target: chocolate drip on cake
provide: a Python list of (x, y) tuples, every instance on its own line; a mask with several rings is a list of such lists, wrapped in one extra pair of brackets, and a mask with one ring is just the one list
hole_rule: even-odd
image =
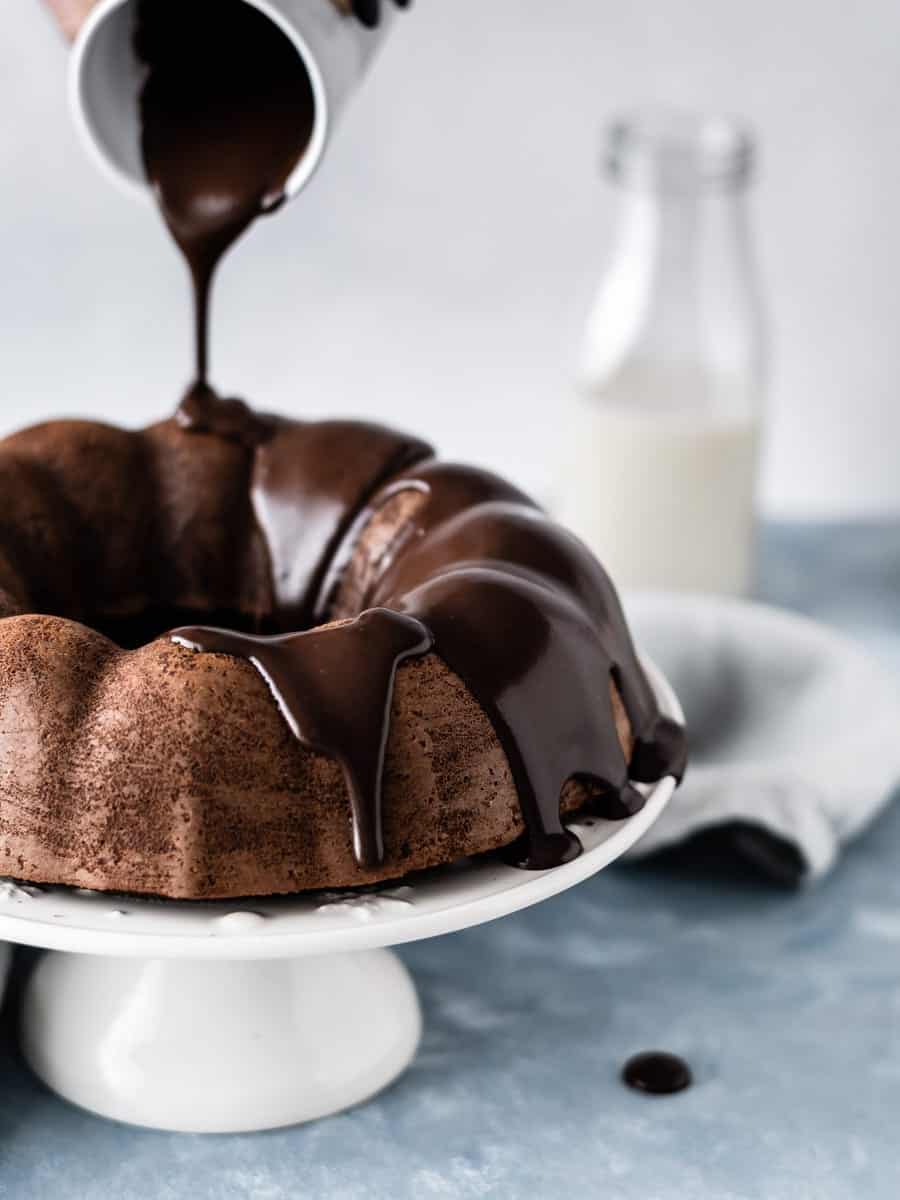
[(171, 636), (176, 642), (194, 650), (235, 655), (248, 659), (265, 679), (295, 737), (308, 749), (333, 756), (342, 766), (352, 809), (354, 854), (361, 867), (373, 867), (383, 862), (382, 805), (383, 769), (397, 666), (408, 658), (426, 653), (433, 643), (428, 630), (416, 619), (383, 609), (371, 609), (348, 623), (283, 636), (264, 638), (223, 630), (199, 627), (177, 629)]
[[(413, 469), (402, 466), (429, 455), (426, 445), (379, 428), (345, 421), (315, 424), (283, 424), (254, 450), (253, 504), (272, 565), (273, 625), (287, 630), (314, 621), (330, 563), (342, 561), (378, 513), (408, 496), (419, 500), (411, 517), (398, 523), (355, 604), (361, 614), (349, 625), (266, 639), (195, 627), (172, 636), (195, 649), (235, 654), (249, 659), (268, 681), (293, 732), (303, 744), (332, 754), (344, 767), (351, 795), (359, 865), (372, 865), (380, 851), (381, 770), (394, 675), (399, 662), (433, 647), (479, 701), (504, 749), (516, 785), (526, 832), (509, 857), (523, 868), (546, 869), (576, 857), (581, 846), (560, 820), (560, 793), (571, 778), (591, 783), (596, 812), (613, 820), (635, 814), (644, 802), (631, 780), (650, 782), (684, 771), (684, 731), (662, 715), (638, 661), (613, 587), (602, 567), (579, 541), (551, 521), (520, 491), (488, 472), (426, 460)], [(625, 713), (631, 744), (624, 747), (617, 707)], [(340, 579), (336, 603), (326, 616), (352, 616), (340, 611)]]
[(584, 778), (596, 785), (595, 811), (612, 820), (632, 815), (643, 806), (643, 797), (629, 780), (629, 759), (619, 742), (614, 707), (617, 696), (625, 710), (634, 742), (630, 775), (637, 781), (652, 782), (667, 774), (682, 776), (685, 754), (683, 730), (662, 715), (635, 653), (614, 587), (600, 564), (576, 538), (549, 520), (503, 481), (482, 471), (427, 463), (417, 479), (395, 485), (393, 494), (424, 484), (429, 497), (413, 519), (415, 529), (366, 596), (366, 603), (395, 607), (420, 619), (432, 631), (437, 651), (468, 686), (490, 718), (508, 758), (522, 807), (527, 836), (512, 854), (518, 865), (540, 869), (568, 860), (580, 851), (576, 840), (561, 827), (559, 811), (561, 789), (570, 778)]
[(197, 382), (189, 391), (182, 400), (175, 417), (176, 421), (186, 432), (209, 433), (240, 443), (249, 449), (254, 449), (263, 442), (273, 437), (277, 428), (277, 419), (263, 414), (254, 412), (245, 402), (237, 398), (220, 398), (211, 388)]
[(274, 437), (260, 445), (255, 455), (251, 487), (252, 508), (268, 549), (275, 608), (272, 616), (278, 630), (289, 631), (306, 628), (316, 620), (316, 602), (327, 566), (332, 560), (353, 518), (385, 480), (433, 454), (431, 447), (417, 439), (377, 425), (346, 420), (309, 423), (279, 422)]

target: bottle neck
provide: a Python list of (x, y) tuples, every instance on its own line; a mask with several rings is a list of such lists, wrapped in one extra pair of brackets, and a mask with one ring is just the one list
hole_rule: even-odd
[[(743, 188), (720, 185), (678, 189), (622, 188), (618, 233), (610, 269), (601, 287), (589, 323), (583, 365), (583, 379), (590, 391), (607, 390), (626, 374), (629, 392), (644, 391), (648, 407), (681, 403), (688, 392), (700, 407), (729, 405), (746, 408), (757, 403), (761, 384), (761, 335), (756, 289), (749, 244), (747, 216)], [(676, 380), (693, 381), (689, 386), (672, 386)], [(726, 391), (737, 399), (723, 400)]]

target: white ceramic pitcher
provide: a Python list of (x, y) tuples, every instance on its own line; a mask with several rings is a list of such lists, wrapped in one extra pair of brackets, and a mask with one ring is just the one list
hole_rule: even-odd
[[(102, 0), (83, 25), (72, 51), (69, 85), (70, 104), (75, 122), (89, 152), (105, 173), (132, 193), (147, 194), (148, 190), (141, 156), (138, 96), (145, 72), (132, 47), (138, 0)], [(340, 113), (364, 75), (376, 49), (387, 36), (396, 17), (393, 4), (385, 0), (379, 27), (373, 30), (341, 12), (331, 0), (244, 0), (275, 23), (295, 46), (311, 81), (316, 110), (310, 144), (285, 185), (288, 198), (296, 196), (311, 178), (322, 159)]]

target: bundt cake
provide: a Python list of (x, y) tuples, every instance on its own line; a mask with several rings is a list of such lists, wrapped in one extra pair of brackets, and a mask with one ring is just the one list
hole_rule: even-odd
[(424, 443), (375, 425), (334, 421), (298, 423), (255, 414), (240, 403), (194, 393), (174, 418), (135, 433), (87, 422), (53, 421), (0, 442), (0, 833), (0, 874), (33, 881), (182, 898), (238, 897), (367, 884), (498, 848), (523, 867), (549, 868), (580, 851), (559, 817), (588, 806), (613, 819), (635, 812), (643, 800), (631, 783), (680, 773), (685, 755), (682, 730), (661, 716), (632, 646), (614, 590), (594, 557), (515, 488), (490, 473), (438, 461)]

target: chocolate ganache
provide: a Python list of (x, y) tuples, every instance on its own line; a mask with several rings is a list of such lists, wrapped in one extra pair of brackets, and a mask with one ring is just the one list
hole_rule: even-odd
[(296, 48), (271, 19), (241, 0), (141, 0), (134, 46), (148, 70), (140, 100), (144, 165), (167, 225), (188, 264), (194, 288), (196, 377), (184, 403), (199, 413), (208, 394), (208, 331), (211, 290), (216, 267), (225, 253), (257, 217), (275, 211), (284, 200), (286, 183), (310, 142), (315, 116), (315, 101), (309, 77)]
[[(168, 228), (186, 260), (193, 283), (195, 323), (195, 379), (184, 398), (181, 411), (201, 420), (211, 394), (209, 383), (209, 317), (213, 280), (220, 260), (254, 220), (277, 210), (284, 202), (286, 184), (309, 146), (315, 121), (315, 99), (309, 76), (297, 49), (270, 18), (241, 0), (140, 0), (134, 49), (148, 70), (140, 99), (143, 163)], [(351, 12), (370, 29), (380, 24), (381, 0), (352, 0)], [(398, 7), (407, 7), (409, 0), (393, 0)]]
[(651, 1095), (669, 1095), (682, 1091), (691, 1086), (694, 1078), (689, 1064), (678, 1056), (658, 1051), (639, 1053), (627, 1061), (622, 1070), (622, 1080), (627, 1086)]
[[(336, 622), (299, 632), (263, 637), (204, 627), (182, 628), (171, 637), (194, 650), (243, 656), (263, 675), (294, 735), (310, 749), (330, 754), (342, 764), (351, 799), (355, 850), (360, 866), (381, 862), (381, 774), (396, 668), (405, 659), (434, 649), (474, 694), (491, 721), (514, 776), (526, 832), (511, 858), (518, 866), (546, 869), (577, 856), (580, 843), (560, 823), (560, 795), (566, 782), (574, 777), (594, 784), (593, 810), (613, 820), (634, 814), (644, 802), (631, 780), (649, 782), (684, 771), (684, 731), (662, 715), (634, 651), (614, 588), (602, 567), (577, 539), (552, 522), (520, 491), (486, 471), (435, 461), (422, 445), (375, 426), (327, 422), (320, 426), (284, 422), (253, 450), (254, 504), (272, 561), (272, 606), (267, 625), (295, 630), (312, 621)], [(389, 505), (412, 498), (416, 502), (348, 613), (335, 600), (342, 580), (327, 568), (346, 560), (348, 548)], [(628, 757), (617, 733), (616, 703), (626, 713), (633, 742)], [(314, 451), (333, 438), (336, 457)], [(230, 412), (222, 433), (235, 437)], [(391, 466), (420, 458), (412, 469)]]
[[(346, 421), (294, 422), (255, 413), (242, 401), (220, 399), (208, 384), (209, 295), (218, 260), (255, 218), (280, 206), (289, 177), (309, 143), (315, 116), (313, 91), (297, 50), (270, 20), (240, 0), (157, 0), (140, 5), (136, 46), (149, 71), (141, 99), (144, 160), (166, 223), (190, 266), (195, 298), (196, 378), (176, 414), (183, 430), (236, 441), (246, 452), (252, 513), (268, 558), (269, 589), (258, 605), (258, 634), (198, 626), (178, 629), (171, 638), (192, 650), (246, 657), (266, 681), (293, 735), (308, 749), (331, 756), (342, 766), (351, 804), (354, 855), (362, 867), (383, 862), (382, 777), (396, 672), (404, 661), (434, 649), (482, 706), (506, 755), (518, 794), (525, 833), (511, 860), (534, 870), (552, 867), (579, 854), (580, 844), (560, 823), (560, 794), (572, 778), (590, 782), (595, 811), (614, 819), (634, 814), (644, 801), (633, 783), (682, 774), (684, 732), (662, 715), (638, 661), (614, 589), (599, 563), (575, 538), (554, 524), (521, 492), (487, 472), (437, 462), (426, 444), (378, 426)], [(352, 603), (347, 602), (344, 573), (358, 540), (380, 513), (413, 502)], [(375, 0), (352, 0), (352, 12), (367, 25), (377, 25), (381, 8)]]

